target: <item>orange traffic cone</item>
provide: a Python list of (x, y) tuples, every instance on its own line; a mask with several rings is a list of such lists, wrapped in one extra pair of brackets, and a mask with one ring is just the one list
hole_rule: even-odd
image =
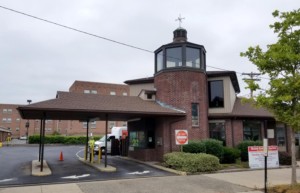
[(63, 154), (61, 150), (59, 161), (63, 161)]

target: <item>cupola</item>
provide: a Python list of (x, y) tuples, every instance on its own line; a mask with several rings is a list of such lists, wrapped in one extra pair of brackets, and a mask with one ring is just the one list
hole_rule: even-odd
[(186, 69), (193, 70), (206, 71), (206, 51), (204, 46), (192, 43), (187, 41), (187, 30), (179, 26), (173, 33), (173, 42), (162, 46), (155, 51), (155, 74), (165, 71), (174, 70), (181, 70)]

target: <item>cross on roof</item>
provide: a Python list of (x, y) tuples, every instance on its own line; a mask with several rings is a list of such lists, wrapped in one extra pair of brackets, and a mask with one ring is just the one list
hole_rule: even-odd
[(179, 29), (181, 26), (182, 20), (186, 18), (181, 17), (181, 14), (179, 14), (179, 17), (174, 21), (178, 21), (179, 23)]

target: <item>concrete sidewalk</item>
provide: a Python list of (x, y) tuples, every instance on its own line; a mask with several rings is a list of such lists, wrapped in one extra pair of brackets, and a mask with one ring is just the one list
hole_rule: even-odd
[[(129, 193), (181, 193), (183, 192), (196, 193), (261, 193), (260, 189), (264, 188), (264, 170), (246, 171), (224, 173), (220, 173), (200, 175), (180, 176), (153, 177), (149, 178), (128, 179), (120, 180), (98, 181), (66, 184), (44, 185), (18, 187), (4, 188), (0, 189), (0, 193), (55, 193), (59, 192), (66, 193), (92, 193), (99, 192), (112, 193), (116, 192)], [(283, 169), (272, 169), (268, 170), (268, 182), (269, 186), (281, 184), (290, 184), (291, 168), (285, 168)], [(300, 181), (300, 170), (298, 167), (297, 172), (298, 181)]]
[[(212, 178), (222, 180), (231, 183), (236, 184), (247, 187), (256, 189), (260, 189), (264, 188), (264, 170), (248, 170), (250, 171), (222, 173), (210, 174), (203, 175)], [(278, 185), (283, 184), (290, 184), (291, 182), (291, 168), (282, 168), (280, 169), (268, 169), (267, 173), (268, 179), (267, 183), (269, 187), (270, 186)], [(297, 171), (297, 181), (300, 182), (300, 169), (298, 166)]]

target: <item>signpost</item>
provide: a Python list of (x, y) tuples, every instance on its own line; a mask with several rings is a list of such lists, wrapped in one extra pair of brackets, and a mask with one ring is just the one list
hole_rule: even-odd
[(182, 145), (188, 144), (188, 131), (186, 130), (175, 130), (175, 137), (176, 145), (181, 145), (181, 152), (182, 150)]
[(268, 146), (268, 144), (267, 140), (264, 140), (264, 145), (262, 146), (250, 146), (248, 147), (249, 165), (250, 168), (255, 169), (264, 168), (265, 180), (265, 193), (267, 193), (267, 169), (268, 167), (273, 168), (279, 167), (278, 150), (278, 146)]

